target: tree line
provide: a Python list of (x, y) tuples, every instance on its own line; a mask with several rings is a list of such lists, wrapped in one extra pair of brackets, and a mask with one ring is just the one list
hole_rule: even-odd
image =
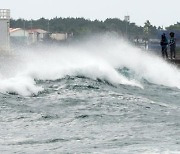
[[(28, 29), (39, 28), (50, 32), (51, 33), (72, 33), (76, 37), (90, 34), (94, 33), (109, 32), (116, 32), (117, 34), (131, 38), (142, 38), (146, 39), (151, 38), (157, 38), (157, 34), (159, 30), (163, 30), (162, 29), (161, 27), (157, 27), (152, 25), (148, 19), (144, 24), (144, 26), (138, 26), (134, 23), (131, 23), (124, 20), (121, 20), (117, 18), (109, 18), (104, 21), (94, 20), (90, 20), (82, 18), (60, 18), (54, 17), (56, 18), (50, 19), (41, 18), (37, 20), (32, 20), (16, 19), (18, 20), (12, 19), (10, 21), (10, 27), (13, 28), (19, 28)], [(180, 30), (180, 23), (178, 23), (165, 28), (168, 30)]]

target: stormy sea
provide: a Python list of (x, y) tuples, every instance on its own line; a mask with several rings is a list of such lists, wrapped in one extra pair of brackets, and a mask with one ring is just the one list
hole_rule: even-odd
[(13, 51), (10, 55), (0, 55), (0, 154), (10, 154), (14, 153), (19, 154), (25, 153), (32, 154), (58, 153), (69, 154), (79, 153), (112, 154), (180, 154), (180, 71), (178, 67), (163, 60), (160, 56), (148, 51), (144, 51), (129, 44), (116, 36), (109, 36), (91, 38), (71, 44), (59, 46), (50, 46), (27, 49), (21, 49)]

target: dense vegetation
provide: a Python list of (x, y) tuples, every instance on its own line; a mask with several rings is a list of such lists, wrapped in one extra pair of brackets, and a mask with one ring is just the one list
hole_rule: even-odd
[(179, 22), (175, 23), (177, 24), (171, 25), (165, 29), (170, 30), (180, 31), (180, 23)]
[[(126, 21), (123, 21), (119, 19), (115, 18), (111, 19), (107, 19), (104, 21), (95, 20), (93, 21), (82, 18), (59, 18), (55, 17), (57, 18), (49, 19), (41, 18), (37, 20), (32, 20), (16, 19), (18, 20), (11, 19), (10, 25), (11, 23), (11, 28), (23, 28), (27, 29), (36, 28), (40, 28), (48, 31), (53, 33), (57, 32), (66, 33), (73, 33), (75, 37), (76, 36), (80, 36), (94, 33), (109, 32), (115, 32), (122, 36), (126, 36), (130, 38), (145, 38), (143, 39), (152, 38), (156, 38), (158, 30), (162, 30), (160, 29), (162, 28), (151, 25), (151, 23), (147, 20), (144, 25), (142, 28), (142, 26), (138, 26), (134, 23), (130, 23)], [(175, 29), (180, 29), (180, 23), (176, 24), (166, 28), (170, 30)]]

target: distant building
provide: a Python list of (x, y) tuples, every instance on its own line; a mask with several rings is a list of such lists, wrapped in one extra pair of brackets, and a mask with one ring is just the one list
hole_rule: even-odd
[(10, 35), (10, 41), (12, 46), (15, 45), (24, 45), (28, 44), (29, 40), (29, 32), (26, 30), (21, 29), (23, 28), (11, 28), (9, 29)]
[(41, 41), (43, 41), (46, 36), (48, 33), (47, 31), (40, 29), (30, 29), (32, 30), (28, 30), (29, 36), (29, 42), (30, 44), (35, 43)]
[(9, 31), (10, 35), (10, 39), (11, 45), (15, 47), (17, 46), (30, 45), (35, 44), (39, 42), (54, 40), (55, 41), (62, 41), (67, 40), (67, 39), (72, 37), (73, 35), (73, 33), (67, 34), (69, 33), (48, 33), (47, 31), (40, 29), (35, 29), (25, 30), (21, 28), (10, 28)]
[(148, 46), (149, 50), (156, 51), (161, 51), (160, 40), (161, 39), (149, 39)]
[(40, 41), (44, 41), (43, 40), (45, 37), (47, 33), (48, 32), (41, 29), (23, 30), (25, 29), (19, 28), (11, 28), (9, 29), (10, 35), (10, 39), (12, 46), (17, 45), (15, 46), (20, 45), (28, 45), (36, 43)]
[(8, 51), (10, 49), (9, 40), (9, 30), (10, 14), (10, 10), (8, 9), (0, 9), (0, 51)]
[(59, 41), (64, 41), (68, 39), (73, 37), (73, 33), (52, 33), (51, 35), (50, 33), (50, 37), (52, 40)]
[(58, 41), (62, 41), (67, 39), (68, 38), (68, 34), (66, 33), (52, 33), (50, 36), (51, 39)]

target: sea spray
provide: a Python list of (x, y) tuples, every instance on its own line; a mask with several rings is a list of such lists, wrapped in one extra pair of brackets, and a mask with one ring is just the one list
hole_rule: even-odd
[[(101, 36), (96, 36), (89, 39), (80, 43), (67, 46), (59, 47), (57, 46), (45, 48), (32, 49), (28, 49), (20, 50), (15, 53), (15, 61), (12, 66), (13, 68), (13, 72), (11, 75), (11, 69), (9, 69), (11, 76), (6, 76), (2, 69), (1, 72), (0, 92), (10, 92), (17, 93), (21, 95), (26, 95), (37, 94), (38, 92), (43, 90), (43, 88), (36, 85), (35, 80), (55, 80), (63, 78), (68, 75), (69, 76), (82, 76), (90, 78), (95, 80), (98, 79), (105, 80), (115, 85), (120, 84), (124, 84), (132, 86), (137, 86), (143, 89), (143, 86), (140, 79), (145, 79), (150, 82), (167, 86), (180, 88), (180, 74), (179, 69), (169, 64), (163, 60), (159, 57), (147, 51), (143, 51), (135, 47), (130, 45), (122, 39), (109, 35), (105, 35)], [(125, 67), (133, 71), (136, 77), (134, 79), (130, 79), (119, 72), (118, 73), (118, 69)], [(9, 65), (7, 61), (3, 64), (0, 65)]]
[(107, 50), (106, 54), (102, 55), (113, 67), (118, 68), (126, 67), (135, 72), (136, 74), (137, 75), (143, 79), (145, 79), (149, 82), (156, 84), (172, 87), (175, 87), (180, 88), (180, 72), (178, 68), (176, 66), (169, 63), (164, 60), (160, 57), (149, 51), (144, 51), (140, 49), (134, 47), (124, 42), (119, 43), (119, 40), (114, 39), (109, 42), (110, 47), (111, 45), (111, 50)]

